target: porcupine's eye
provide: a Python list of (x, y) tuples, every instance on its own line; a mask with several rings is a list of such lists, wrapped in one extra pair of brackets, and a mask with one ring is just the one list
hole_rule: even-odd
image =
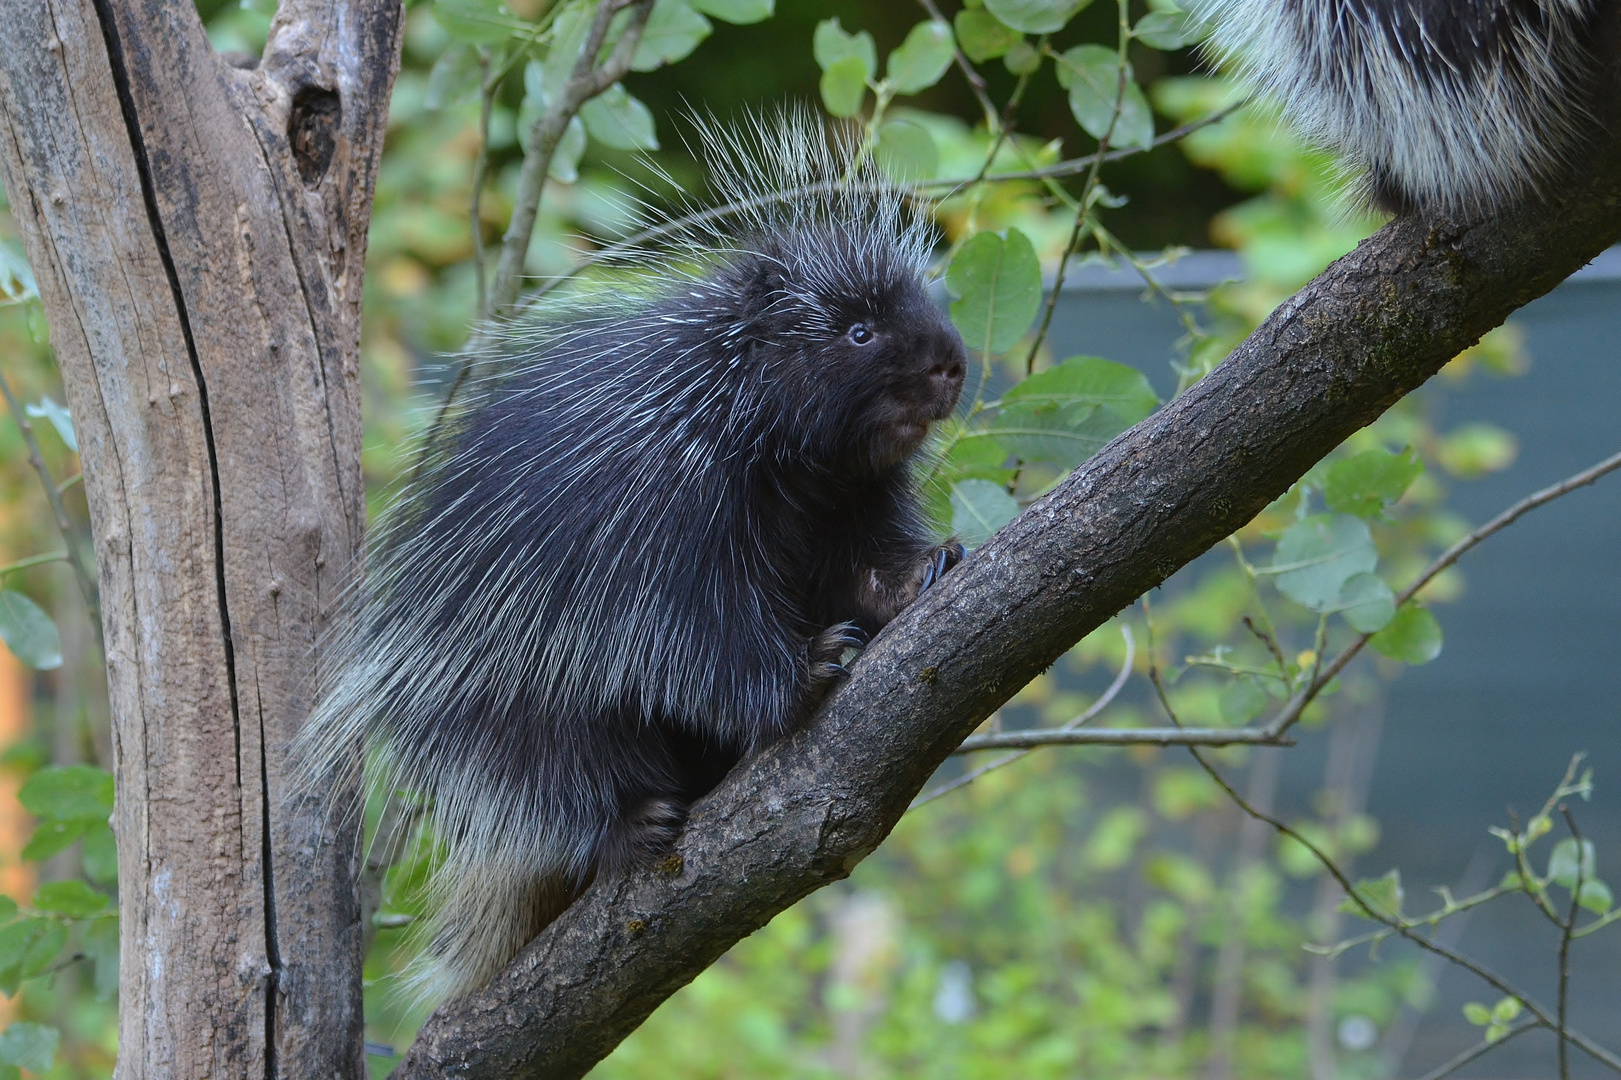
[(847, 333), (847, 337), (855, 344), (859, 346), (871, 343), (875, 336), (873, 330), (865, 323), (855, 323)]

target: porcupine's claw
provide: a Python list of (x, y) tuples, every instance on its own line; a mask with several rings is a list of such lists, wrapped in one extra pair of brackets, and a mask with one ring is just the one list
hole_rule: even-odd
[(965, 549), (962, 544), (952, 541), (939, 546), (925, 571), (919, 589), (919, 594), (927, 590), (965, 557)]
[(828, 627), (810, 640), (808, 652), (810, 682), (814, 694), (824, 693), (833, 682), (848, 675), (848, 671), (840, 661), (847, 648), (861, 649), (868, 643), (868, 636), (854, 623), (844, 622)]

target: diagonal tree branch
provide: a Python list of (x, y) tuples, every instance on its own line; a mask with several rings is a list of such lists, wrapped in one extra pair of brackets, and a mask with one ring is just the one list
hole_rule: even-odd
[(1106, 447), (970, 557), (878, 637), (811, 725), (740, 767), (696, 808), (675, 853), (655, 870), (599, 882), (480, 993), (442, 1007), (427, 1023), (394, 1077), (571, 1078), (581, 1076), (673, 993), (738, 941), (802, 896), (847, 874), (880, 843), (932, 772), (988, 714), (1083, 636), (1254, 516), (1326, 453), (1374, 418), (1515, 309), (1551, 288), (1621, 235), (1621, 146), (1611, 146), (1591, 178), (1559, 197), (1487, 224), (1461, 225), (1408, 217), (1389, 224), (1282, 306), (1224, 363), (1184, 395)]

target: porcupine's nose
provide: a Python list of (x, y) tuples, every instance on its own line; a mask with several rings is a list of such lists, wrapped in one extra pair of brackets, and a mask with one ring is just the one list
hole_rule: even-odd
[(955, 340), (942, 342), (928, 373), (929, 384), (935, 400), (934, 417), (939, 420), (947, 416), (955, 406), (963, 385), (966, 373), (966, 363), (961, 344)]

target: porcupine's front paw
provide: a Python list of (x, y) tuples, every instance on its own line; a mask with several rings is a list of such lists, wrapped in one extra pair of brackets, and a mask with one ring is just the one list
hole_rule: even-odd
[(964, 558), (966, 553), (964, 546), (955, 540), (951, 540), (936, 546), (920, 563), (922, 570), (916, 590), (912, 597), (913, 600), (935, 584)]
[(814, 701), (819, 701), (836, 681), (848, 674), (841, 661), (846, 648), (862, 649), (868, 642), (868, 636), (854, 623), (844, 622), (829, 627), (810, 639), (807, 653), (810, 695)]

